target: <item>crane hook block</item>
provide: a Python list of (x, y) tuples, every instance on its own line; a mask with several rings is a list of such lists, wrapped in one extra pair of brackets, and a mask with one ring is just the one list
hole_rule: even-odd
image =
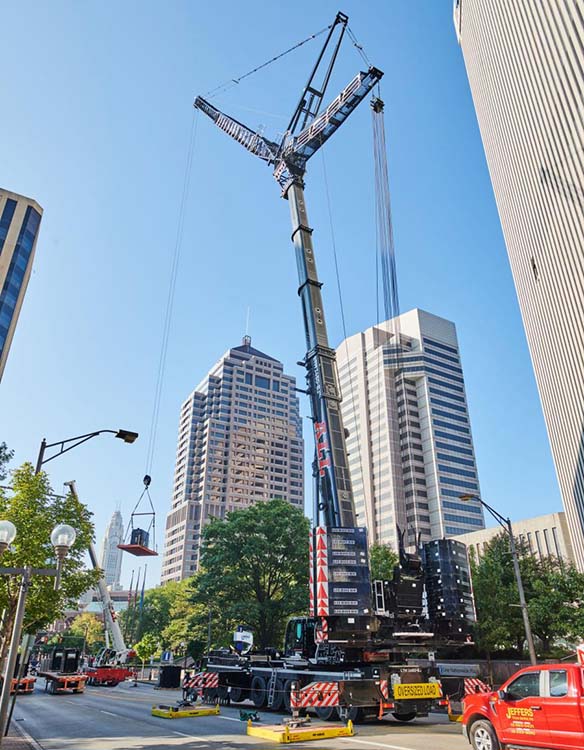
[(149, 486), (151, 482), (151, 478), (149, 475), (145, 475), (143, 479), (143, 482), (146, 487), (148, 487)]
[(384, 102), (378, 97), (373, 97), (371, 100), (371, 107), (375, 113), (379, 113), (383, 111), (384, 107)]

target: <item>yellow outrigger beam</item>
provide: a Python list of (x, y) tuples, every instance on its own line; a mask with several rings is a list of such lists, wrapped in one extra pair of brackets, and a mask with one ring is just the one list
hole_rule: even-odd
[(160, 705), (156, 706), (152, 706), (151, 715), (154, 716), (171, 719), (186, 718), (215, 715), (220, 715), (220, 710), (219, 705), (212, 707), (203, 707), (181, 708), (164, 705)]
[(247, 735), (266, 739), (281, 744), (287, 744), (291, 743), (342, 737), (349, 737), (354, 735), (353, 723), (350, 721), (345, 725), (322, 726), (314, 727), (308, 726), (291, 729), (286, 725), (256, 726), (255, 727), (249, 719), (247, 726)]

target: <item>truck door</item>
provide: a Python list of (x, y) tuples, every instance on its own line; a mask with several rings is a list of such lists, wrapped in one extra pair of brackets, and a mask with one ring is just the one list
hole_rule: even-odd
[(548, 723), (551, 745), (559, 750), (584, 747), (584, 728), (582, 720), (580, 701), (582, 686), (578, 684), (571, 684), (569, 677), (573, 675), (581, 681), (580, 670), (573, 670), (570, 676), (567, 669), (551, 669), (545, 672), (545, 694), (541, 701)]
[(543, 677), (541, 671), (528, 671), (520, 675), (505, 687), (507, 698), (496, 703), (496, 711), (500, 724), (499, 738), (502, 744), (515, 744), (533, 747), (550, 747), (549, 731), (542, 696), (544, 690), (543, 685)]

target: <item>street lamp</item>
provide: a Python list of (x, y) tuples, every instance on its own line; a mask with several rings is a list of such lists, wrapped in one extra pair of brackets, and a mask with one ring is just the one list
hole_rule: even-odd
[(17, 531), (13, 523), (7, 520), (0, 521), (0, 556), (6, 551), (13, 541), (16, 536)]
[[(44, 437), (41, 443), (34, 474), (38, 474), (44, 464), (98, 435), (105, 433), (111, 433), (128, 444), (133, 444), (138, 437), (138, 433), (124, 429), (114, 430), (105, 429), (100, 430), (48, 444)], [(45, 459), (45, 451), (49, 448), (58, 447), (58, 451)]]
[[(76, 537), (75, 529), (65, 524), (60, 524), (53, 529), (51, 537), (58, 563), (57, 568), (35, 568), (28, 566), (23, 568), (9, 567), (0, 567), (0, 575), (21, 575), (20, 587), (7, 661), (5, 667), (4, 678), (0, 700), (0, 746), (7, 731), (7, 718), (10, 700), (11, 685), (16, 663), (17, 655), (22, 633), (22, 626), (24, 618), (27, 593), (34, 575), (49, 576), (56, 576), (56, 582), (60, 582), (61, 565)], [(16, 528), (10, 521), (0, 521), (0, 544), (5, 545), (0, 551), (4, 552), (16, 536)]]
[(60, 584), (63, 562), (69, 550), (74, 543), (76, 538), (76, 532), (72, 527), (66, 524), (60, 524), (54, 528), (51, 534), (51, 542), (54, 548), (57, 559), (57, 571), (54, 586), (54, 590), (58, 590)]
[(464, 502), (476, 500), (489, 511), (508, 535), (515, 576), (517, 585), (525, 632), (530, 658), (531, 664), (536, 665), (537, 661), (534, 643), (529, 618), (529, 614), (522, 581), (514, 535), (512, 528), (511, 520), (504, 517), (477, 495), (473, 494), (460, 494), (459, 499)]

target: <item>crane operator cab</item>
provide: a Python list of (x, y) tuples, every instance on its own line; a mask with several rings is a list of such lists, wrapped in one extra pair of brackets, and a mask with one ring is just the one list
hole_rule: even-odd
[(289, 658), (296, 658), (309, 659), (314, 658), (316, 652), (315, 633), (316, 623), (314, 618), (306, 617), (297, 617), (289, 620), (286, 629), (284, 647), (284, 655)]

